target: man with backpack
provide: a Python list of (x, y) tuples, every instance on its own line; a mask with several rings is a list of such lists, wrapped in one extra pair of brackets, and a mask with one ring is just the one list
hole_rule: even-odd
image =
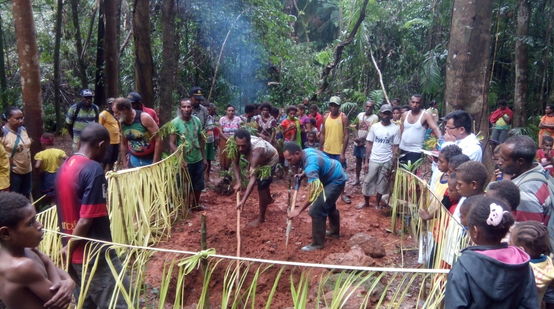
[(94, 95), (90, 89), (83, 89), (80, 93), (82, 100), (79, 102), (72, 105), (69, 109), (66, 116), (66, 122), (67, 128), (73, 140), (73, 150), (77, 152), (81, 132), (89, 123), (98, 122), (100, 112), (98, 106), (92, 103)]

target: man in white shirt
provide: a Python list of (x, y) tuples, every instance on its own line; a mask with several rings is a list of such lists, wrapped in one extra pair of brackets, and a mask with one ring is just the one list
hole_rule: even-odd
[(400, 130), (399, 126), (391, 122), (392, 118), (392, 106), (389, 104), (383, 104), (380, 109), (380, 115), (381, 121), (371, 126), (366, 139), (367, 143), (366, 154), (366, 164), (368, 172), (366, 174), (362, 188), (362, 192), (364, 196), (364, 202), (355, 207), (359, 209), (372, 205), (376, 206), (379, 205), (382, 195), (388, 193), (391, 172), (393, 164), (395, 164), (397, 159), (400, 140)]
[(474, 133), (472, 133), (472, 118), (470, 114), (462, 110), (457, 110), (448, 114), (445, 118), (446, 123), (445, 128), (445, 136), (444, 136), (446, 143), (441, 146), (444, 147), (450, 144), (455, 144), (462, 149), (462, 153), (468, 156), (473, 161), (481, 162), (482, 158), (482, 150), (480, 142)]
[(379, 117), (377, 115), (373, 114), (374, 102), (369, 99), (365, 104), (365, 112), (362, 112), (357, 115), (356, 122), (357, 137), (355, 140), (354, 151), (354, 155), (356, 159), (356, 177), (354, 185), (360, 185), (360, 177), (362, 166), (362, 162), (365, 157), (365, 141), (371, 126), (379, 121)]

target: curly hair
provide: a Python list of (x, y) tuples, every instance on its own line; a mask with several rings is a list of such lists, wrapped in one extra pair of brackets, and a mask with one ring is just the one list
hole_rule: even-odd
[(24, 196), (20, 194), (12, 192), (0, 192), (0, 227), (3, 226), (13, 227), (17, 225), (23, 218), (22, 213), (22, 209), (31, 204), (30, 203), (29, 200)]
[(461, 148), (456, 145), (452, 144), (445, 147), (440, 151), (440, 154), (445, 158), (447, 162), (450, 162), (450, 159), (455, 156), (462, 154), (462, 152)]
[(467, 183), (471, 183), (471, 182), (475, 181), (479, 187), (479, 191), (484, 190), (490, 178), (487, 168), (483, 164), (479, 162), (473, 161), (469, 161), (464, 163), (463, 163), (456, 168), (456, 174), (459, 179)]
[(497, 198), (506, 201), (512, 211), (515, 211), (520, 202), (520, 190), (512, 181), (508, 180), (502, 180), (500, 181), (491, 182), (487, 188), (487, 196)]
[(521, 247), (529, 254), (531, 258), (537, 258), (544, 254), (547, 255), (551, 252), (547, 227), (543, 223), (536, 221), (525, 221), (523, 222), (518, 222), (511, 231), (511, 241), (513, 245)]

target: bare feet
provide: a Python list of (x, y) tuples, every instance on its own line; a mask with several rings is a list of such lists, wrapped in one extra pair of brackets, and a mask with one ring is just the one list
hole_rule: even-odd
[(370, 207), (368, 206), (370, 205), (364, 202), (363, 202), (358, 205), (354, 207), (357, 209), (362, 209), (366, 207)]

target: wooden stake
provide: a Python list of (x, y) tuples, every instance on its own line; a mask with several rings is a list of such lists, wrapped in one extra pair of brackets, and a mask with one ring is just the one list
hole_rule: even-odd
[[(289, 205), (290, 211), (294, 211), (296, 205), (297, 195), (299, 190), (300, 184), (300, 180), (299, 178), (295, 176), (294, 183), (294, 189), (291, 202)], [(287, 222), (285, 243), (286, 249), (288, 246), (289, 237), (292, 226), (292, 219), (287, 218)]]
[[(240, 196), (240, 192), (239, 190), (236, 194), (237, 217), (236, 222), (236, 227), (237, 247), (236, 256), (239, 257), (241, 256), (241, 229), (240, 225), (241, 209), (237, 207), (240, 205), (240, 200), (241, 200)], [(237, 260), (237, 287), (240, 280), (240, 260)]]

